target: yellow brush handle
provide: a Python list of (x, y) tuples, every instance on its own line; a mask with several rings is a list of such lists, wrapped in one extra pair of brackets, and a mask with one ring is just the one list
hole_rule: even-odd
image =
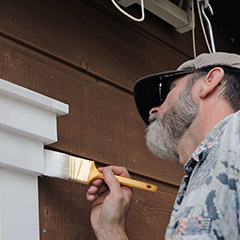
[(122, 185), (126, 186), (140, 189), (152, 192), (156, 192), (157, 191), (157, 187), (158, 186), (154, 185), (144, 182), (132, 179), (125, 177), (115, 175), (115, 176), (119, 181), (121, 184)]
[[(114, 175), (119, 181), (121, 185), (122, 185), (135, 188), (152, 192), (156, 192), (158, 188), (157, 187), (157, 186), (152, 184), (136, 180), (129, 178), (116, 175)], [(94, 161), (93, 163), (89, 174), (89, 177), (87, 183), (87, 184), (91, 182), (93, 180), (99, 178), (104, 179), (103, 174), (99, 172), (95, 165)]]

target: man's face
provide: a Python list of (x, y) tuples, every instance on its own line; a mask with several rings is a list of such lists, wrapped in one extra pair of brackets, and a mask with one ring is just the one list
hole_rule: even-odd
[(178, 155), (176, 151), (176, 146), (178, 145), (179, 141), (185, 132), (189, 127), (195, 118), (198, 112), (198, 104), (193, 101), (192, 96), (192, 86), (185, 83), (190, 76), (185, 76), (185, 77), (174, 80), (171, 85), (170, 91), (164, 103), (161, 107), (161, 109), (164, 104), (164, 111), (160, 111), (155, 113), (150, 116), (149, 121), (151, 123), (146, 130), (146, 143), (150, 151), (160, 158), (165, 158), (174, 160), (178, 160)]

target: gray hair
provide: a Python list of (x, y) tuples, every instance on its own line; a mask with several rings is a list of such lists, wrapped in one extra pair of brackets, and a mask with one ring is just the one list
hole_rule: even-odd
[(226, 99), (234, 110), (234, 111), (238, 111), (240, 108), (240, 69), (224, 65), (210, 65), (212, 66), (207, 66), (200, 69), (198, 69), (194, 72), (196, 73), (193, 78), (190, 78), (188, 84), (192, 85), (200, 78), (205, 75), (207, 75), (210, 70), (216, 67), (221, 67), (224, 71), (224, 78), (225, 82), (221, 96), (225, 97)]

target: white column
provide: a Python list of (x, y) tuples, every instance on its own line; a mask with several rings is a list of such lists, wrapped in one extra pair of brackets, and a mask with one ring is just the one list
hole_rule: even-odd
[(68, 113), (68, 105), (42, 95), (4, 80), (0, 78), (0, 240), (39, 240), (38, 189), (38, 184), (37, 177), (44, 173), (44, 145), (50, 144), (57, 141), (57, 116), (63, 115)]

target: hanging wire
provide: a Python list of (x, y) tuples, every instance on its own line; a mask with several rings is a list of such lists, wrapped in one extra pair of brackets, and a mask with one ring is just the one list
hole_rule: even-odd
[[(209, 53), (216, 52), (213, 34), (211, 24), (206, 14), (204, 8), (208, 8), (211, 14), (213, 14), (212, 9), (209, 3), (209, 0), (196, 0), (197, 3), (198, 13), (200, 22), (204, 37)], [(141, 14), (142, 14), (141, 18), (136, 18), (129, 14), (125, 11), (117, 4), (115, 0), (111, 0), (115, 7), (122, 13), (129, 18), (137, 22), (142, 22), (145, 18), (144, 4), (144, 0), (140, 0), (141, 8)], [(196, 44), (195, 27), (196, 27), (195, 16), (194, 2), (195, 0), (191, 0), (192, 10), (192, 34), (193, 54), (195, 59), (197, 54), (196, 48)], [(209, 33), (209, 37), (211, 42), (211, 46), (210, 46), (208, 38), (203, 21), (202, 15), (207, 24)], [(181, 6), (183, 2), (182, 1), (184, 0), (180, 0), (179, 2), (179, 6)]]
[[(208, 30), (210, 41), (212, 52), (216, 52), (215, 46), (213, 33), (211, 23), (206, 14), (204, 8), (205, 8), (203, 3), (202, 5), (201, 3), (201, 8), (203, 16), (207, 24)], [(213, 11), (210, 4), (209, 3), (207, 8), (212, 15), (213, 15)]]
[[(201, 12), (200, 7), (200, 0), (197, 0), (197, 4), (199, 16), (200, 21), (203, 33), (207, 47), (210, 53), (212, 53), (212, 50), (210, 46), (206, 32), (203, 21)], [(203, 3), (201, 2), (201, 4), (205, 4)]]
[(194, 0), (190, 1), (192, 2), (192, 36), (193, 52), (194, 58), (196, 58), (196, 46), (195, 31), (195, 19), (194, 4)]
[(144, 21), (145, 17), (144, 4), (144, 0), (140, 0), (141, 8), (141, 14), (142, 14), (141, 18), (136, 18), (129, 14), (121, 8), (119, 6), (116, 2), (115, 0), (111, 0), (115, 7), (122, 13), (129, 18), (137, 22), (141, 22)]

